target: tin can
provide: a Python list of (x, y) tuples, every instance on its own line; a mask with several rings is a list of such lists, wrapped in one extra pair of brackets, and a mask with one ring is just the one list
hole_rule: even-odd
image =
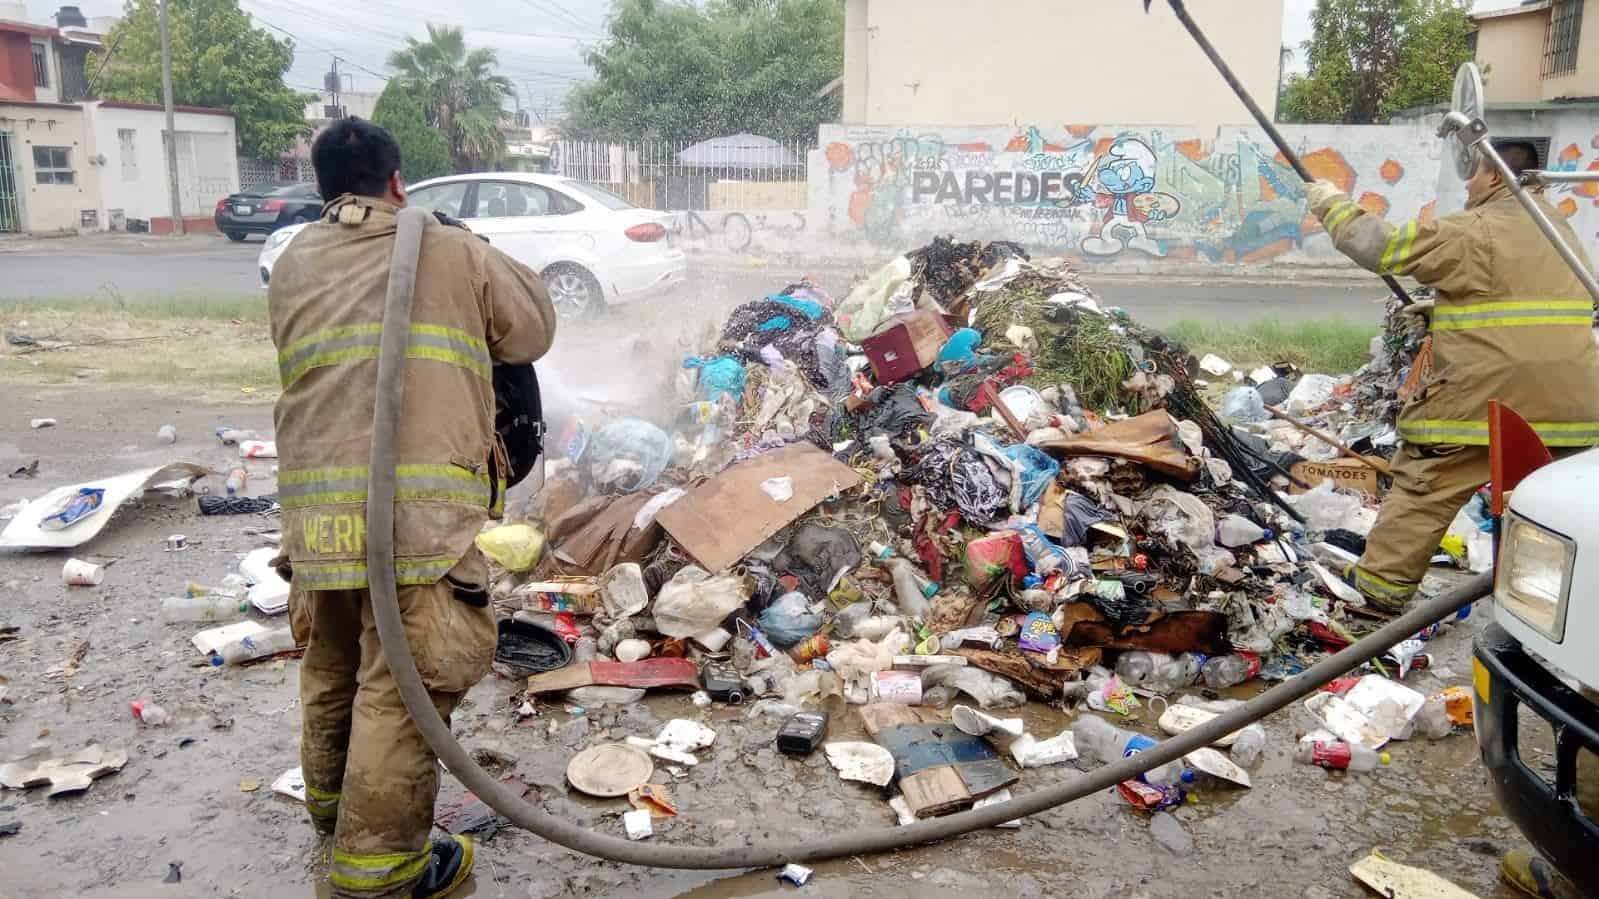
[(789, 655), (796, 663), (803, 664), (808, 663), (817, 658), (826, 656), (831, 648), (826, 635), (818, 634), (807, 638), (789, 650)]
[(170, 552), (175, 551), (179, 551), (187, 549), (188, 545), (186, 536), (181, 534), (174, 534), (165, 539), (165, 549)]

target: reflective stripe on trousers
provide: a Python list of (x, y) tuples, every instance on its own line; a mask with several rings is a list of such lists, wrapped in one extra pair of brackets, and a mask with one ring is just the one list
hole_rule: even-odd
[(371, 893), (381, 893), (403, 885), (420, 877), (426, 870), (431, 858), (431, 848), (425, 848), (415, 853), (402, 852), (365, 855), (346, 853), (335, 849), (332, 854), (332, 863), (329, 873), (329, 880), (338, 890)]
[[(377, 358), (382, 331), (381, 323), (375, 323), (324, 329), (295, 341), (278, 352), (281, 385), (286, 390), (309, 370), (351, 361)], [(437, 361), (463, 368), (486, 380), (491, 379), (492, 361), (485, 341), (462, 330), (440, 325), (414, 323), (409, 326), (407, 358)]]
[[(278, 479), (280, 505), (285, 509), (342, 503), (363, 503), (367, 500), (368, 466), (347, 466), (334, 468), (281, 470)], [(443, 500), (488, 506), (493, 491), (488, 477), (451, 464), (403, 464), (396, 467), (397, 484), (396, 501), (427, 500)]]
[[(1430, 420), (1408, 421), (1401, 420), (1398, 425), (1399, 436), (1407, 442), (1422, 444), (1444, 443), (1483, 446), (1490, 442), (1487, 420)], [(1546, 446), (1556, 447), (1577, 447), (1599, 444), (1599, 422), (1534, 422), (1530, 424)]]

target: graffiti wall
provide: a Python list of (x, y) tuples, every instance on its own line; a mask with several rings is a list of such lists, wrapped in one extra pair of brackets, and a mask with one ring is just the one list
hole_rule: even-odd
[[(1035, 124), (1016, 127), (919, 128), (824, 126), (810, 170), (812, 227), (838, 238), (865, 239), (882, 249), (913, 245), (937, 233), (1008, 238), (1051, 252), (1077, 256), (1087, 261), (1188, 261), (1257, 264), (1340, 258), (1315, 219), (1307, 214), (1302, 183), (1259, 130), (1227, 127), (1207, 132), (1178, 128)], [(1395, 220), (1436, 215), (1441, 149), (1429, 120), (1411, 124), (1363, 127), (1309, 126), (1284, 128), (1285, 135), (1313, 173), (1341, 185), (1364, 207)]]

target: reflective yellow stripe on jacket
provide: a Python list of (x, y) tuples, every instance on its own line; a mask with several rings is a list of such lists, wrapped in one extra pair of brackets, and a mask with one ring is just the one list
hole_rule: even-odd
[(374, 894), (385, 893), (416, 879), (424, 873), (431, 859), (431, 850), (363, 855), (348, 853), (335, 849), (332, 855), (332, 863), (329, 873), (329, 881), (337, 890)]
[[(331, 328), (315, 332), (281, 349), (278, 356), (282, 388), (287, 389), (310, 370), (356, 360), (377, 359), (383, 325), (375, 323)], [(492, 362), (486, 343), (481, 339), (459, 329), (434, 324), (414, 323), (409, 326), (407, 357), (441, 362), (466, 369), (486, 380), (491, 378)]]
[[(1488, 421), (1468, 420), (1401, 420), (1398, 424), (1398, 431), (1402, 439), (1410, 443), (1484, 445), (1489, 443)], [(1534, 422), (1530, 424), (1546, 445), (1557, 447), (1577, 447), (1599, 444), (1599, 422)]]
[[(365, 589), (368, 585), (367, 567), (364, 561), (302, 561), (293, 564), (293, 581), (297, 588), (316, 591)], [(456, 565), (459, 559), (438, 557), (421, 559), (397, 559), (395, 563), (396, 583), (400, 585), (430, 585), (438, 582)]]
[(1471, 330), (1485, 328), (1541, 326), (1577, 326), (1589, 328), (1593, 325), (1593, 301), (1587, 298), (1568, 299), (1517, 300), (1462, 304), (1439, 305), (1433, 313), (1432, 330), (1439, 331)]
[[(403, 464), (396, 467), (396, 499), (400, 501), (440, 500), (482, 505), (487, 508), (493, 491), (488, 477), (451, 464)], [(285, 509), (342, 503), (363, 503), (367, 500), (368, 466), (348, 466), (322, 469), (282, 470), (278, 476), (279, 503)]]

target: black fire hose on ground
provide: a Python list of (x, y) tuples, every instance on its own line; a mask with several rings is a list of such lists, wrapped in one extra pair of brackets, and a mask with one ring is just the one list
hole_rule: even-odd
[(1492, 574), (1481, 575), (1418, 605), (1365, 638), (1235, 709), (1142, 753), (1088, 772), (1085, 776), (996, 805), (899, 827), (859, 830), (796, 844), (767, 841), (750, 846), (711, 847), (635, 842), (593, 832), (539, 810), (485, 772), (456, 740), (437, 712), (416, 669), (397, 603), (393, 540), (397, 427), (403, 405), (405, 354), (417, 255), (427, 213), (409, 208), (401, 211), (385, 312), (379, 360), (367, 506), (368, 576), (375, 621), (387, 663), (408, 711), (430, 747), (462, 784), (516, 825), (573, 851), (617, 862), (650, 867), (707, 870), (758, 868), (884, 852), (940, 841), (1021, 818), (1089, 796), (1201, 748), (1300, 699), (1492, 591)]

